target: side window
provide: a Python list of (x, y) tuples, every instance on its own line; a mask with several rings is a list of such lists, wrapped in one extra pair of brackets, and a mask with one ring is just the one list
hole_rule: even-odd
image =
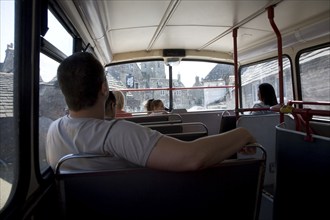
[[(66, 106), (64, 98), (59, 88), (57, 83), (56, 74), (59, 63), (48, 56), (46, 54), (40, 53), (40, 62), (39, 99), (39, 159), (41, 172), (42, 171), (49, 167), (46, 158), (45, 146), (46, 142), (46, 136), (51, 122), (62, 116), (66, 113)], [(45, 35), (45, 39), (62, 52), (68, 56), (72, 54), (73, 39), (53, 15), (49, 10), (48, 13), (48, 27), (49, 29)]]
[(14, 41), (15, 13), (14, 9), (15, 1), (0, 1), (0, 213), (10, 199), (17, 180), (17, 165), (18, 151), (16, 143), (16, 136), (14, 124), (15, 117), (14, 112), (14, 60)]
[[(319, 49), (315, 50), (306, 52), (300, 54), (299, 59), (299, 64), (302, 101), (330, 101), (330, 47), (326, 47)], [(324, 110), (330, 110), (330, 106), (310, 105), (304, 105), (305, 108), (310, 108)]]
[(72, 36), (68, 33), (62, 25), (49, 10), (48, 12), (48, 28), (49, 28), (44, 38), (61, 51), (66, 55), (68, 56), (72, 54), (73, 42)]
[[(255, 64), (242, 67), (240, 73), (241, 80), (242, 102), (242, 108), (251, 108), (257, 102), (259, 102), (257, 94), (259, 84), (266, 82), (271, 84), (274, 88), (279, 102), (279, 87), (278, 64), (277, 60), (268, 60), (263, 62)], [(284, 56), (283, 61), (283, 69), (284, 103), (288, 103), (286, 102), (293, 99), (292, 82), (291, 64), (288, 58)]]

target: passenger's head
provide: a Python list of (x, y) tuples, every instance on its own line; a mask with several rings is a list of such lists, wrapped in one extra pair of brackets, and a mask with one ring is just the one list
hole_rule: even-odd
[(105, 116), (109, 118), (115, 118), (116, 112), (116, 98), (113, 92), (111, 91), (109, 91), (109, 94), (107, 99), (105, 103)]
[(152, 101), (155, 99), (151, 99), (147, 100), (147, 101), (145, 105), (145, 110), (149, 112), (153, 111), (152, 110), (152, 106), (151, 108)]
[(57, 77), (60, 88), (64, 96), (69, 109), (73, 111), (77, 111), (91, 107), (96, 104), (100, 91), (104, 96), (104, 100), (108, 94), (108, 87), (104, 69), (102, 65), (92, 54), (85, 52), (78, 52), (66, 58), (59, 66), (57, 72)]
[(123, 110), (125, 103), (125, 99), (124, 95), (121, 91), (117, 90), (113, 90), (113, 93), (116, 99), (116, 105), (117, 109)]
[(265, 105), (273, 106), (278, 104), (275, 91), (272, 85), (268, 83), (263, 83), (259, 85), (259, 90), (258, 92), (259, 100), (263, 101)]
[(162, 101), (163, 100), (158, 99), (157, 100), (153, 100), (151, 103), (151, 107), (152, 111), (164, 111), (165, 109), (164, 105)]

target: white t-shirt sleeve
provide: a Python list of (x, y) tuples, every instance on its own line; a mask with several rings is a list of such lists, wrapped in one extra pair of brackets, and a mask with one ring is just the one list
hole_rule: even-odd
[(104, 143), (104, 151), (117, 157), (122, 158), (141, 166), (145, 166), (148, 158), (152, 150), (158, 141), (158, 139), (164, 135), (159, 132), (143, 126), (139, 125), (135, 123), (123, 120), (119, 120), (112, 127)]

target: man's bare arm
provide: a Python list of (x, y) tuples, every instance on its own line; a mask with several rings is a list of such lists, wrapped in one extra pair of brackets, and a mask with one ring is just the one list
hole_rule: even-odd
[(147, 167), (158, 169), (173, 171), (183, 171), (196, 170), (218, 165), (220, 163), (224, 160), (240, 150), (247, 144), (256, 143), (254, 138), (245, 128), (238, 128), (225, 133), (205, 137), (189, 142), (183, 141), (167, 136), (162, 137), (158, 142), (152, 151), (147, 162)]

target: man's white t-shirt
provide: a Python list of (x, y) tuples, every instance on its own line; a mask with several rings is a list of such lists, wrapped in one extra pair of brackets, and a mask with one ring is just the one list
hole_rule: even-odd
[(67, 162), (63, 163), (64, 170), (84, 170), (107, 169), (116, 169), (136, 166), (140, 166), (144, 167), (151, 152), (159, 139), (164, 135), (155, 130), (139, 125), (135, 123), (123, 120), (103, 120), (91, 118), (72, 118), (69, 116), (63, 116), (52, 123), (49, 128), (47, 136), (46, 150), (47, 160), (54, 170), (59, 159), (68, 154), (91, 154), (106, 155), (109, 157), (88, 159), (73, 159)]

